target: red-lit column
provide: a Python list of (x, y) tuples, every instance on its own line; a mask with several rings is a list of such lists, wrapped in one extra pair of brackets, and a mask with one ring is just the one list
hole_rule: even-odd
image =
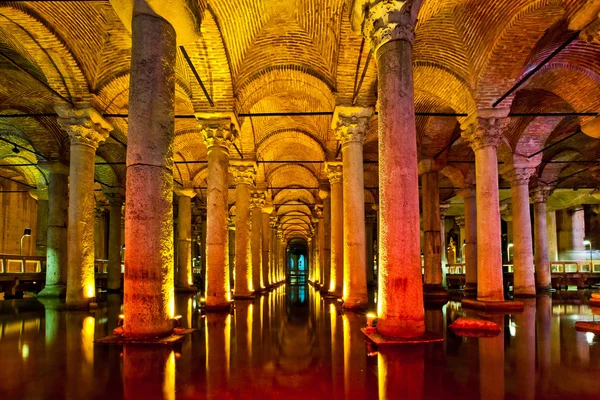
[(531, 223), (529, 201), (529, 178), (535, 172), (535, 168), (526, 168), (514, 167), (502, 175), (511, 184), (512, 206), (512, 216), (513, 226), (518, 227), (513, 232), (514, 254), (514, 296), (535, 296), (536, 292), (535, 283), (534, 272)]
[(59, 116), (58, 121), (60, 125), (69, 135), (71, 143), (70, 150), (70, 172), (68, 224), (68, 260), (66, 306), (70, 308), (88, 308), (96, 295), (94, 261), (94, 210), (95, 206), (94, 193), (94, 185), (95, 155), (98, 145), (108, 137), (113, 128), (94, 108), (72, 108), (64, 106), (55, 106), (56, 110)]
[(228, 251), (228, 210), (227, 206), (228, 190), (229, 148), (238, 135), (231, 118), (211, 119), (202, 119), (199, 115), (204, 142), (208, 149), (207, 206), (206, 237), (206, 307), (210, 310), (228, 309), (230, 305), (230, 289)]
[(473, 186), (469, 185), (462, 188), (458, 193), (464, 200), (464, 206), (465, 214), (464, 218), (465, 228), (465, 233), (464, 260), (466, 271), (466, 283), (463, 291), (470, 293), (476, 293), (477, 289), (477, 219), (476, 192)]
[[(379, 271), (378, 312), (379, 319), (378, 330), (382, 335), (394, 337), (417, 337), (423, 335), (425, 331), (420, 249), (420, 227), (416, 131), (415, 124), (412, 46), (414, 39), (414, 28), (420, 2), (364, 0), (355, 2), (352, 20), (354, 29), (361, 31), (369, 41), (377, 62), (379, 114), (378, 132), (379, 144), (379, 204), (381, 216), (378, 239), (380, 259)], [(362, 15), (368, 6), (367, 17), (363, 20)]]
[(328, 290), (331, 294), (338, 297), (342, 297), (344, 261), (343, 250), (343, 232), (344, 228), (343, 223), (343, 199), (342, 176), (342, 165), (339, 163), (328, 163), (327, 168), (328, 176), (331, 187), (331, 253), (330, 277)]
[(255, 169), (253, 165), (236, 165), (230, 167), (236, 186), (236, 218), (235, 223), (236, 227), (235, 232), (235, 290), (234, 292), (235, 298), (246, 298), (252, 296), (252, 270), (251, 255), (249, 251), (250, 237), (250, 209), (249, 211), (251, 186), (255, 177)]
[(547, 222), (547, 199), (551, 192), (547, 187), (537, 187), (531, 194), (531, 199), (534, 206), (534, 224), (535, 228), (534, 243), (534, 254), (535, 276), (536, 291), (539, 292), (549, 291), (552, 287), (551, 282), (551, 271), (549, 255), (549, 248)]

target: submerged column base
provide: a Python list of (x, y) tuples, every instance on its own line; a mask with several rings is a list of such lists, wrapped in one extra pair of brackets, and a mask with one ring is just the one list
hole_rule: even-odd
[(38, 299), (39, 298), (62, 298), (66, 296), (66, 285), (47, 285), (44, 289), (37, 294)]
[(424, 296), (426, 300), (433, 299), (431, 300), (443, 299), (447, 299), (449, 296), (448, 291), (440, 284), (425, 284), (423, 287)]
[(522, 312), (524, 309), (524, 305), (522, 302), (514, 301), (486, 301), (470, 299), (465, 299), (461, 301), (461, 306), (466, 309), (471, 309), (480, 310), (488, 312), (502, 312), (500, 313)]

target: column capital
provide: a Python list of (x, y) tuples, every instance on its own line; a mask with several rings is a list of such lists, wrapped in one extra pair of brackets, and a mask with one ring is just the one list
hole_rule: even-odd
[(108, 200), (110, 206), (117, 206), (121, 207), (123, 203), (125, 200), (125, 190), (121, 188), (109, 188), (109, 190), (108, 191), (104, 193)]
[(500, 203), (499, 207), (501, 219), (508, 222), (512, 221), (512, 207), (510, 203)]
[(448, 203), (441, 203), (439, 207), (440, 207), (440, 218), (443, 220), (445, 217), (447, 213), (450, 206), (450, 204)]
[(51, 174), (69, 175), (70, 172), (69, 165), (66, 164), (59, 161), (55, 161), (39, 160), (38, 163), (39, 168), (48, 173)]
[(278, 226), (278, 217), (276, 216), (271, 216), (270, 218), (270, 222), (269, 224), (271, 228), (275, 228), (275, 230)]
[(241, 162), (237, 161), (232, 161), (229, 167), (230, 171), (234, 178), (235, 185), (240, 184), (252, 185), (256, 176), (256, 170), (253, 162)]
[(553, 190), (551, 187), (547, 186), (539, 186), (530, 191), (530, 196), (532, 203), (536, 204), (537, 203), (543, 203), (547, 202), (548, 197), (552, 194)]
[(326, 165), (326, 169), (328, 177), (330, 184), (333, 184), (341, 182), (343, 174), (342, 162), (327, 162)]
[(324, 186), (325, 185), (321, 185), (319, 186), (318, 195), (321, 200), (324, 200), (328, 198), (330, 194), (329, 188)]
[(265, 200), (265, 203), (261, 210), (262, 213), (271, 215), (270, 214), (274, 211), (274, 207), (273, 204), (271, 200)]
[(251, 194), (250, 200), (250, 204), (251, 208), (258, 208), (262, 209), (264, 207), (265, 203), (265, 194), (262, 192), (255, 192)]
[(418, 175), (422, 175), (427, 173), (438, 172), (442, 170), (444, 166), (443, 160), (439, 159), (423, 159), (418, 161)]
[(228, 113), (196, 113), (195, 115), (200, 125), (204, 143), (210, 151), (212, 148), (219, 147), (223, 148), (228, 151), (232, 144), (238, 137), (239, 127), (238, 129), (236, 117)]
[(316, 218), (318, 219), (322, 219), (323, 215), (323, 206), (319, 204), (320, 205), (315, 205), (315, 210), (314, 208)]
[(38, 185), (36, 189), (33, 189), (29, 190), (29, 195), (33, 198), (38, 201), (47, 201), (48, 199), (48, 186), (42, 186)]
[(528, 185), (530, 177), (535, 174), (535, 168), (529, 167), (519, 168), (521, 167), (515, 167), (503, 172), (502, 177), (506, 180), (513, 186)]
[(184, 186), (184, 187), (173, 188), (173, 190), (179, 198), (180, 197), (188, 197), (192, 198), (196, 196), (196, 192), (194, 188)]
[(411, 44), (414, 42), (414, 29), (416, 22), (416, 18), (421, 5), (422, 1), (387, 0), (358, 0), (354, 2), (351, 19), (354, 30), (361, 33), (368, 40), (373, 51), (377, 51), (379, 47), (388, 42), (399, 40), (405, 41)]
[(466, 185), (461, 188), (457, 193), (463, 200), (469, 198), (475, 198), (476, 196), (476, 191), (474, 186), (472, 185)]
[(68, 133), (72, 145), (84, 145), (96, 149), (100, 143), (104, 141), (114, 129), (111, 124), (106, 121), (99, 112), (90, 106), (72, 107), (63, 104), (54, 106), (58, 116), (57, 120), (60, 127)]
[(336, 139), (340, 141), (342, 145), (352, 142), (356, 142), (363, 143), (365, 134), (366, 133), (369, 121), (374, 112), (373, 108), (369, 107), (343, 106), (336, 106), (334, 112), (331, 124), (331, 127), (334, 131)]
[(461, 216), (455, 216), (454, 219), (456, 223), (461, 229), (465, 227), (465, 216), (463, 215)]
[(490, 109), (478, 110), (478, 116), (473, 120), (467, 121), (461, 125), (462, 132), (461, 135), (469, 144), (474, 151), (484, 147), (497, 147), (503, 135), (504, 130), (510, 121), (508, 117), (509, 108), (499, 108), (497, 109)]

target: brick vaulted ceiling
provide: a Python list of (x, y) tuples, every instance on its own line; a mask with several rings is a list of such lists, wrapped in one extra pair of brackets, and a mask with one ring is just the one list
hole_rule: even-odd
[[(349, 17), (353, 0), (198, 0), (203, 14), (201, 39), (184, 46), (213, 101), (212, 108), (179, 50), (176, 69), (176, 115), (187, 115), (204, 111), (233, 111), (238, 114), (285, 112), (333, 111), (336, 104), (376, 105), (376, 66), (367, 44), (352, 30)], [(578, 11), (598, 1), (588, 0), (424, 0), (417, 26), (413, 54), (416, 111), (475, 114), (479, 107), (489, 107), (518, 81), (574, 34), (567, 27)], [(52, 113), (54, 104), (62, 102), (44, 84), (72, 102), (89, 102), (105, 114), (127, 114), (131, 37), (107, 0), (85, 1), (1, 2), (0, 12), (0, 114)], [(500, 104), (516, 112), (600, 112), (600, 45), (576, 39)], [(330, 128), (331, 115), (313, 116), (240, 117), (240, 139), (237, 145), (244, 157), (261, 161), (334, 160), (338, 144)], [(440, 187), (454, 187), (473, 177), (472, 152), (460, 138), (459, 118), (418, 116), (417, 129), (420, 157), (431, 157), (446, 149), (445, 157), (451, 162), (440, 180)], [(544, 153), (544, 163), (538, 168), (545, 182), (557, 181), (558, 187), (592, 187), (600, 184), (594, 165), (575, 162), (600, 158), (600, 141), (579, 134)], [(576, 131), (593, 117), (513, 117), (499, 151), (500, 160), (509, 159), (511, 153), (530, 154)], [(259, 164), (257, 181), (273, 189), (271, 194), (276, 203), (304, 202), (310, 205), (319, 201), (315, 187), (326, 178), (323, 163)], [(51, 115), (20, 118), (0, 118), (0, 136), (52, 159), (68, 159), (68, 140)], [(175, 119), (175, 161), (206, 161), (206, 151), (195, 119)], [(127, 137), (127, 118), (109, 118), (116, 128), (112, 138), (98, 148), (98, 161), (124, 162)], [(176, 164), (175, 179), (182, 184), (194, 184), (202, 199), (206, 182), (206, 164)], [(44, 185), (47, 177), (34, 166), (2, 167), (0, 174), (33, 185)], [(124, 185), (124, 165), (96, 166), (97, 179), (107, 185)], [(23, 151), (14, 154), (12, 144), (0, 142), (2, 164), (36, 163), (39, 156)], [(366, 202), (377, 202), (377, 165), (365, 163)], [(365, 160), (377, 160), (377, 117), (372, 118), (365, 142)], [(310, 220), (311, 207), (285, 206), (303, 220)], [(442, 198), (452, 197), (453, 189), (443, 189)], [(231, 190), (230, 203), (235, 202), (235, 191)], [(572, 163), (547, 164), (552, 160)]]

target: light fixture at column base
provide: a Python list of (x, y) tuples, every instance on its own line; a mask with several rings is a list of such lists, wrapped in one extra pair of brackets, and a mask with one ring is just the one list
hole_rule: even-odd
[(501, 332), (501, 328), (495, 322), (479, 318), (461, 317), (448, 326), (457, 336), (466, 337), (496, 337)]
[(523, 312), (524, 306), (522, 302), (514, 301), (486, 301), (471, 299), (463, 299), (461, 302), (461, 306), (466, 309), (472, 309), (484, 311), (490, 313), (512, 313), (516, 312), (518, 313)]

